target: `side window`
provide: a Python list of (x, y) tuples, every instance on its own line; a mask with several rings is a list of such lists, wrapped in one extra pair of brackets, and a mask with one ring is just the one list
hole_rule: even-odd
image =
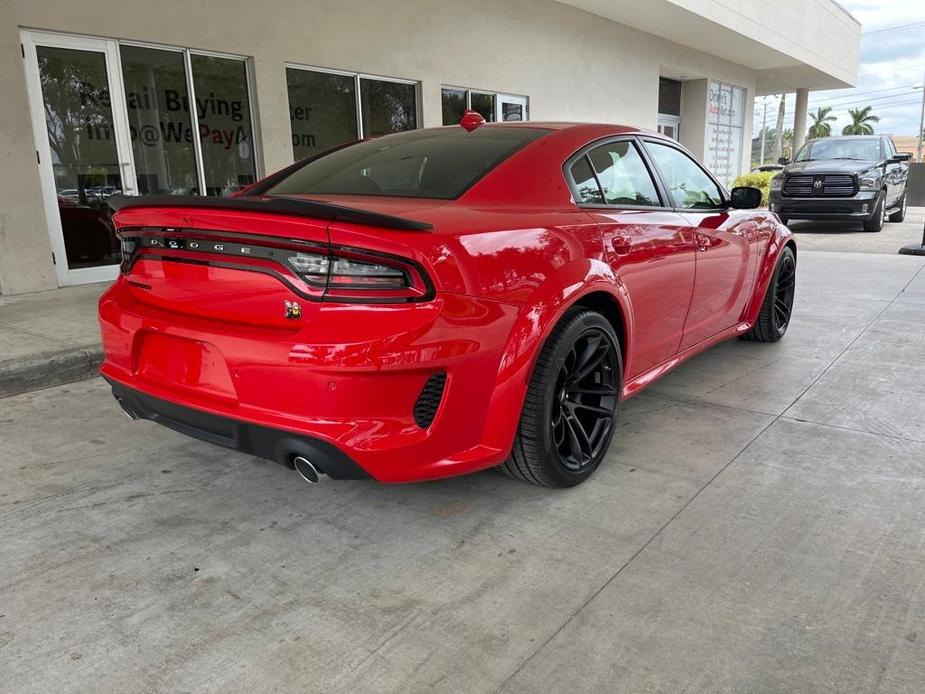
[(577, 198), (576, 202), (582, 203), (599, 204), (603, 204), (604, 200), (596, 179), (589, 162), (587, 156), (583, 156), (572, 165), (571, 174), (576, 186)]
[(653, 142), (645, 142), (647, 150), (655, 161), (676, 207), (686, 209), (713, 209), (723, 206), (723, 196), (720, 189), (698, 164), (690, 157), (676, 148)]
[(605, 204), (616, 205), (659, 206), (660, 202), (654, 183), (636, 147), (629, 141), (607, 143), (593, 150), (587, 154), (599, 181)]

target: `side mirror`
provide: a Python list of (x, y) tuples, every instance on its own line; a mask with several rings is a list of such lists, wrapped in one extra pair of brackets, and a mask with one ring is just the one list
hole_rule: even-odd
[(903, 152), (898, 152), (895, 156), (890, 159), (890, 163), (901, 163), (910, 161), (912, 157), (911, 153)]
[(790, 162), (789, 158), (785, 157), (780, 157), (778, 160), (778, 164), (782, 166), (787, 166)]
[(760, 207), (762, 200), (762, 191), (757, 188), (751, 187), (734, 187), (731, 192), (731, 207), (737, 209), (754, 209)]

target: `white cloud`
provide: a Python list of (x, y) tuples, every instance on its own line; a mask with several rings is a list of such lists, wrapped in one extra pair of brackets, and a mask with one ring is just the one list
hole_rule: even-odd
[[(832, 106), (833, 112), (838, 118), (837, 130), (848, 123), (848, 109), (869, 105), (881, 119), (877, 126), (879, 132), (910, 136), (916, 132), (919, 122), (922, 92), (913, 90), (913, 85), (925, 83), (925, 26), (886, 31), (882, 30), (925, 21), (925, 3), (921, 0), (839, 0), (861, 22), (864, 34), (861, 45), (861, 62), (857, 87), (852, 89), (815, 92), (810, 95), (810, 110), (820, 106)], [(768, 124), (773, 127), (777, 113), (777, 99), (772, 97), (768, 99)], [(755, 111), (755, 133), (761, 127), (763, 100), (757, 99)], [(794, 95), (788, 95), (786, 123), (791, 128), (793, 120)]]

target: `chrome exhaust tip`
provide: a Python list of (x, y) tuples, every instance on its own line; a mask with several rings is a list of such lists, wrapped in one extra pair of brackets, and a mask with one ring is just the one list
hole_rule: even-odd
[(302, 456), (296, 456), (293, 460), (293, 465), (298, 474), (307, 482), (311, 484), (317, 484), (320, 480), (320, 475), (316, 467), (306, 458)]
[(126, 405), (122, 398), (117, 397), (116, 400), (123, 412), (129, 419), (133, 420), (137, 420), (138, 416)]

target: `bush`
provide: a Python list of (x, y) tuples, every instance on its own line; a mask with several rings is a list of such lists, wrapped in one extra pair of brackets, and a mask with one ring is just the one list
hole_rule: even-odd
[(770, 181), (780, 172), (755, 172), (742, 175), (733, 181), (733, 187), (737, 187), (741, 186), (758, 188), (762, 193), (762, 205), (768, 205), (769, 201), (770, 187)]

